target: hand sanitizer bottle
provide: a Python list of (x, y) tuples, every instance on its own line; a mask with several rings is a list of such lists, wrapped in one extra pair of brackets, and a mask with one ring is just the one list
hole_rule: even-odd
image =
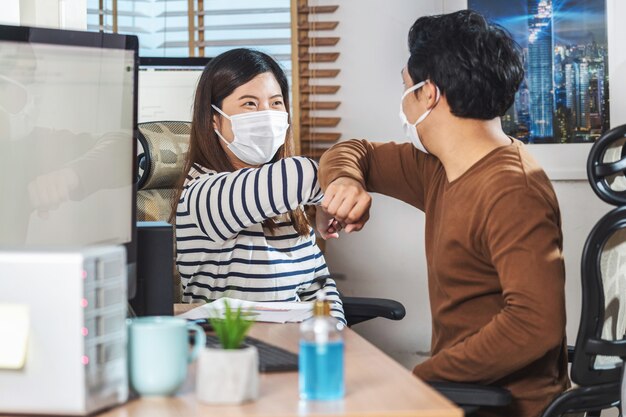
[(344, 325), (330, 314), (330, 302), (326, 299), (324, 291), (320, 289), (313, 310), (313, 317), (303, 322), (300, 327), (299, 378), (300, 398), (306, 400), (333, 400), (342, 398), (344, 394), (344, 345), (342, 331)]

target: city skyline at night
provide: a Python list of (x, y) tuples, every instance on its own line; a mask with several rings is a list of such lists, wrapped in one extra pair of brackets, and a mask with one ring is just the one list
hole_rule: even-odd
[(489, 19), (505, 27), (522, 48), (526, 76), (515, 98), (514, 104), (502, 118), (503, 127), (508, 134), (529, 143), (570, 143), (595, 141), (609, 126), (609, 111), (606, 9), (604, 0), (520, 0), (503, 2), (496, 0), (468, 0), (468, 7), (483, 14)]

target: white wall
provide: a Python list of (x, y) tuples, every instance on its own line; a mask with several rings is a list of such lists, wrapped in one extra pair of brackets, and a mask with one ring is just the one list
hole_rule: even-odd
[(56, 28), (80, 30), (86, 30), (87, 24), (86, 9), (87, 11), (86, 0), (2, 0), (4, 9), (6, 1), (8, 9), (14, 14), (17, 9), (17, 19), (14, 19), (10, 24), (26, 26)]
[(56, 28), (59, 28), (59, 14), (58, 1), (44, 0), (20, 0), (20, 23), (24, 26), (30, 26)]
[[(343, 234), (339, 240), (328, 241), (326, 259), (332, 272), (346, 274), (346, 281), (338, 282), (345, 295), (376, 296), (392, 298), (402, 302), (407, 310), (407, 317), (400, 322), (390, 322), (381, 319), (358, 325), (355, 329), (406, 366), (411, 367), (418, 361), (417, 352), (427, 355), (430, 347), (430, 314), (427, 290), (423, 237), (424, 219), (423, 213), (403, 203), (380, 195), (374, 195), (370, 221), (362, 232), (350, 235)], [(408, 58), (407, 31), (418, 16), (443, 12), (442, 2), (435, 0), (346, 0), (341, 2), (335, 17), (341, 22), (333, 35), (342, 38), (336, 48), (341, 54), (335, 66), (341, 69), (337, 81), (341, 86), (337, 96), (341, 103), (338, 113), (342, 119), (338, 129), (343, 135), (343, 139), (362, 138), (379, 141), (404, 140), (398, 115), (399, 101), (404, 89), (400, 72)], [(333, 3), (325, 0), (315, 4)]]
[[(375, 195), (369, 223), (362, 232), (341, 237), (328, 243), (326, 259), (332, 272), (345, 274), (347, 279), (338, 284), (347, 295), (379, 296), (397, 299), (405, 305), (408, 313), (402, 322), (391, 322), (380, 319), (356, 326), (356, 330), (409, 368), (425, 358), (430, 348), (430, 314), (427, 289), (423, 236), (423, 214), (410, 206), (383, 196)], [(408, 30), (418, 16), (428, 14), (447, 12), (456, 9), (458, 0), (396, 0), (392, 2), (380, 0), (343, 0), (337, 12), (340, 24), (333, 35), (342, 37), (337, 47), (341, 55), (335, 66), (342, 69), (337, 81), (342, 85), (338, 95), (342, 103), (338, 110), (342, 119), (338, 128), (343, 134), (343, 139), (362, 138), (379, 141), (402, 140), (402, 131), (397, 113), (402, 89), (400, 71), (408, 57), (406, 42)], [(567, 280), (566, 288), (568, 321), (567, 330), (569, 341), (574, 342), (580, 315), (580, 256), (586, 235), (599, 218), (610, 209), (593, 194), (586, 181), (554, 181), (554, 185), (562, 210)], [(316, 4), (337, 3), (330, 0), (319, 0)]]
[(20, 17), (20, 4), (19, 0), (3, 0), (2, 7), (3, 9), (0, 15), (0, 24), (7, 25), (19, 25)]

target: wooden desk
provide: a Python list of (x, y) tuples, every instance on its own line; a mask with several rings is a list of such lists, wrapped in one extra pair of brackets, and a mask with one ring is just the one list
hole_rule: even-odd
[[(256, 401), (237, 406), (210, 406), (198, 402), (194, 395), (195, 369), (193, 365), (188, 380), (177, 396), (169, 398), (141, 398), (102, 414), (97, 417), (170, 417), (206, 416), (213, 417), (260, 416), (273, 417), (296, 416), (358, 416), (377, 417), (388, 416), (461, 417), (464, 413), (388, 356), (350, 329), (345, 329), (345, 371), (346, 395), (343, 400), (328, 402), (310, 402), (298, 401), (298, 372), (261, 374), (260, 381), (259, 397)], [(250, 335), (294, 352), (298, 351), (299, 324), (279, 324), (257, 323), (251, 329)]]

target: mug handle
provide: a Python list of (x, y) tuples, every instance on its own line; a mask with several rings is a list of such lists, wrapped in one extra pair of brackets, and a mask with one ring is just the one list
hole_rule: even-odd
[(205, 333), (203, 328), (196, 324), (192, 323), (188, 323), (187, 326), (188, 330), (194, 331), (194, 339), (193, 348), (189, 355), (188, 360), (189, 363), (193, 362), (196, 358), (199, 353), (205, 346), (206, 342), (206, 338)]

